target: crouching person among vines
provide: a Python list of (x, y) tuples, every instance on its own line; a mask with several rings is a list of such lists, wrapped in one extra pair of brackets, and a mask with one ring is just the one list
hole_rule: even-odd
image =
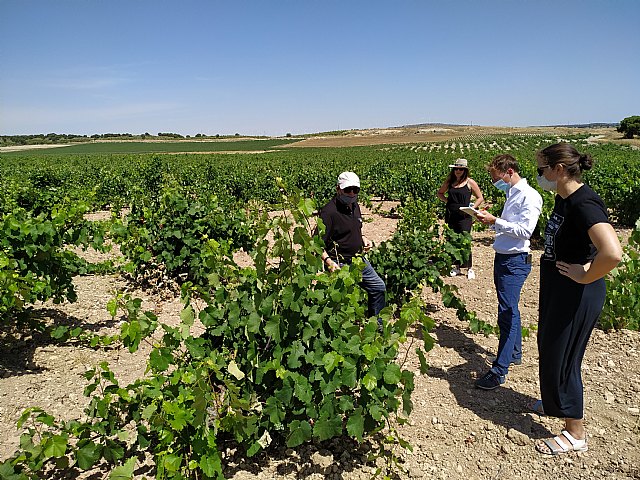
[[(345, 264), (351, 264), (357, 254), (368, 251), (372, 247), (372, 242), (362, 234), (362, 217), (360, 208), (357, 202), (360, 189), (360, 179), (354, 172), (343, 172), (338, 177), (335, 197), (321, 209), (319, 214), (326, 228), (323, 238), (325, 249), (322, 254), (322, 259), (329, 271), (335, 271)], [(362, 273), (362, 288), (368, 293), (368, 316), (376, 316), (385, 306), (385, 297), (386, 285), (365, 257), (365, 267)]]

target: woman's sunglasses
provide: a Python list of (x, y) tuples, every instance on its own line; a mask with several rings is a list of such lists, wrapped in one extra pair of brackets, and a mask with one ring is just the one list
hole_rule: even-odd
[(342, 190), (346, 193), (353, 193), (358, 194), (361, 188), (353, 186), (350, 186), (345, 188)]
[(467, 169), (460, 167), (456, 167), (452, 169), (455, 171), (463, 171)]
[(537, 170), (538, 176), (542, 176), (544, 172), (544, 169), (552, 167), (549, 165), (545, 165), (541, 167), (538, 167)]

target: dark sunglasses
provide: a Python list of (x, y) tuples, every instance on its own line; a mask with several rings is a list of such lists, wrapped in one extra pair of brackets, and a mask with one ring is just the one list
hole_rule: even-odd
[(544, 169), (548, 168), (552, 168), (551, 167), (550, 165), (545, 165), (541, 167), (538, 167), (537, 170), (538, 176), (542, 176), (544, 172)]
[(358, 194), (360, 190), (360, 188), (355, 186), (350, 186), (345, 188), (342, 190), (346, 193), (353, 193)]
[(463, 171), (467, 169), (460, 167), (456, 167), (452, 169), (455, 171)]

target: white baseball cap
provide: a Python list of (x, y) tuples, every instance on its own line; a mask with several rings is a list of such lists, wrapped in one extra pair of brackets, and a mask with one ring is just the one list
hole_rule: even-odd
[(360, 188), (360, 181), (358, 176), (353, 172), (343, 172), (338, 176), (337, 183), (338, 187), (343, 190), (348, 187), (353, 186)]

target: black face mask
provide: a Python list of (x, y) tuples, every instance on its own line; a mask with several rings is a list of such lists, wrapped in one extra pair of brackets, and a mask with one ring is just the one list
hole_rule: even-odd
[(344, 194), (340, 194), (338, 198), (345, 205), (350, 206), (356, 203), (357, 201), (358, 195), (352, 196)]

